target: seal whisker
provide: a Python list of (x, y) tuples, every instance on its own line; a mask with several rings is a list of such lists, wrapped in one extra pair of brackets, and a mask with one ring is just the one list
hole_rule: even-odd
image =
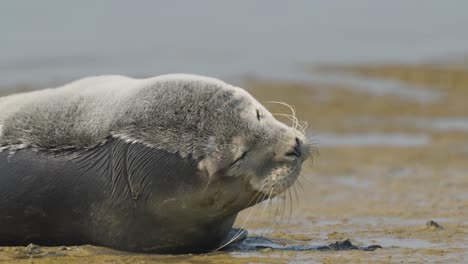
[(286, 213), (288, 197), (288, 192), (290, 192), (290, 190), (288, 188), (283, 194), (282, 204), (281, 215), (280, 221), (283, 222), (284, 222), (286, 218), (286, 223), (287, 222), (289, 222), (289, 216), (287, 219), (286, 217)]
[(302, 134), (306, 134), (306, 129), (307, 129), (309, 124), (308, 123), (307, 121), (299, 121), (300, 125), (300, 131)]
[(295, 129), (295, 125), (296, 121), (292, 115), (280, 113), (272, 113), (272, 115), (278, 116), (282, 116), (288, 118), (292, 123), (290, 127), (294, 129)]
[(264, 215), (266, 212), (266, 208), (270, 205), (271, 201), (271, 199), (270, 199), (272, 194), (274, 190), (274, 187), (276, 186), (273, 185), (270, 190), (270, 191), (266, 200), (266, 203), (264, 204), (263, 213)]
[(284, 211), (285, 217), (288, 223), (290, 221), (291, 215), (292, 206), (290, 201), (291, 201), (290, 196), (290, 192), (289, 188), (287, 192), (286, 192), (285, 207), (285, 213)]
[(304, 192), (304, 189), (302, 185), (302, 182), (300, 181), (301, 179), (299, 176), (296, 181), (297, 182), (297, 186), (298, 186), (300, 191)]
[[(240, 237), (240, 235), (244, 232), (241, 230), (243, 230), (250, 219), (251, 216), (253, 211), (254, 211), (254, 208), (250, 208), (250, 210), (248, 214), (243, 223), (239, 229), (239, 230), (230, 240), (216, 248), (215, 251), (222, 249)], [(255, 203), (256, 204), (257, 202), (265, 197), (265, 194), (261, 191), (256, 193), (249, 203), (249, 205), (251, 201), (257, 197), (257, 199)], [(262, 191), (263, 189), (266, 184), (267, 183), (264, 183), (261, 188)]]
[(278, 227), (282, 220), (281, 215), (281, 204), (282, 204), (280, 200), (284, 200), (282, 198), (282, 196), (277, 196), (277, 200), (275, 204), (276, 208), (275, 207), (275, 212), (274, 221), (275, 225), (273, 226), (273, 230), (276, 230), (277, 227), (277, 225)]
[(276, 210), (276, 214), (273, 218), (272, 224), (270, 226), (270, 230), (272, 231), (277, 230), (279, 226), (283, 223), (284, 219), (285, 208), (287, 196), (286, 197), (287, 191), (286, 191), (281, 194), (281, 202), (278, 202), (276, 205), (277, 209)]
[(285, 216), (286, 207), (287, 199), (287, 192), (284, 192), (283, 195), (282, 203), (281, 216), (281, 221), (283, 221)]
[[(272, 187), (270, 187), (270, 190), (271, 191), (263, 193), (265, 194), (264, 197), (266, 198), (263, 202), (262, 209), (260, 215), (263, 217), (267, 216), (268, 217), (267, 213), (267, 209), (270, 203), (270, 198), (274, 188)], [(264, 182), (267, 184), (271, 183), (270, 182), (270, 180), (268, 179)], [(263, 230), (261, 234), (261, 236), (263, 236), (266, 230)]]
[(298, 200), (299, 202), (299, 195), (298, 195), (295, 183), (292, 185), (292, 190), (294, 194), (294, 196), (297, 202)]
[[(277, 205), (278, 203), (273, 204), (270, 207), (270, 211), (269, 218), (273, 219), (270, 222), (270, 226), (269, 224), (268, 232), (275, 230), (279, 223), (279, 221), (277, 213), (278, 206)], [(276, 199), (277, 201), (277, 197), (276, 197), (272, 199), (272, 200)], [(275, 207), (274, 209), (271, 207)], [(271, 202), (273, 203), (273, 201)], [(273, 211), (273, 215), (272, 213)]]
[(261, 194), (262, 195), (264, 194), (260, 192), (257, 192), (249, 201), (247, 205), (250, 206), (252, 206), (258, 203), (258, 202), (261, 198)]
[(298, 195), (296, 203), (296, 206), (300, 206), (300, 201), (299, 197), (301, 192), (297, 187), (297, 185), (295, 186), (296, 192)]
[(298, 120), (296, 116), (296, 112), (293, 106), (290, 105), (284, 102), (278, 101), (268, 101), (266, 102), (273, 103), (274, 103), (282, 105), (288, 107), (292, 113), (292, 117), (295, 121), (294, 125), (293, 126), (294, 129), (297, 129), (297, 126)]
[(300, 178), (306, 181), (311, 184), (313, 184), (313, 182), (302, 174), (301, 174), (297, 177)]
[(288, 219), (290, 219), (292, 215), (293, 207), (293, 202), (292, 195), (291, 191), (292, 193), (291, 189), (288, 189), (288, 193), (289, 207), (289, 212)]
[(275, 231), (280, 222), (280, 220), (278, 217), (278, 208), (279, 202), (277, 202), (278, 200), (278, 196), (275, 197), (271, 198), (270, 197), (269, 210), (269, 217), (273, 219), (272, 220), (270, 226), (270, 230), (269, 232)]
[(283, 192), (282, 194), (278, 196), (278, 201), (276, 205), (277, 209), (277, 213), (278, 223), (279, 223), (283, 221), (284, 209), (284, 205), (285, 193)]
[(245, 226), (249, 220), (253, 210), (251, 209), (248, 215), (239, 229), (239, 231), (229, 240), (214, 250), (214, 251), (218, 251), (218, 250), (222, 249), (234, 241), (239, 238), (242, 233)]
[(308, 166), (312, 166), (314, 162), (314, 158), (320, 156), (320, 152), (318, 147), (317, 146), (317, 142), (315, 142), (311, 136), (306, 144), (306, 148), (308, 151), (307, 160), (310, 160), (310, 163), (308, 163)]
[(291, 111), (293, 116), (296, 116), (296, 112), (293, 106), (290, 105), (284, 102), (278, 101), (266, 101), (269, 103), (274, 103), (282, 105), (288, 107)]

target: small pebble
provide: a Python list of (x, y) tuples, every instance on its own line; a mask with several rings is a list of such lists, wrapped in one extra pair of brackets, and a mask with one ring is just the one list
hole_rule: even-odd
[(443, 229), (443, 226), (436, 222), (432, 220), (429, 220), (426, 224), (427, 227), (432, 229), (441, 230)]
[(37, 245), (30, 243), (26, 248), (26, 253), (29, 254), (40, 254), (41, 252), (41, 251), (38, 245)]

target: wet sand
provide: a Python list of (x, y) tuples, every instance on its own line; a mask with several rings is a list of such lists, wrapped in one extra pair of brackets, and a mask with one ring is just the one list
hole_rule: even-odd
[[(422, 93), (426, 90), (441, 95), (432, 101), (406, 100), (396, 94), (374, 94), (340, 85), (309, 84), (251, 79), (246, 81), (245, 87), (274, 113), (288, 113), (288, 109), (265, 101), (284, 101), (296, 107), (298, 119), (309, 122), (308, 133), (319, 148), (313, 164), (306, 164), (298, 185), (284, 196), (242, 212), (235, 226), (244, 226), (249, 230), (251, 238), (266, 237), (250, 243), (250, 248), (208, 254), (175, 256), (132, 254), (91, 246), (67, 247), (0, 247), (0, 262), (33, 263), (209, 263), (418, 263), (462, 263), (468, 259), (468, 126), (468, 70), (459, 65), (455, 68), (444, 65), (362, 65), (364, 66), (324, 67), (319, 70), (335, 74), (352, 74), (367, 78), (390, 80), (412, 86)], [(354, 250), (336, 251), (320, 251), (313, 248), (347, 239), (357, 246), (379, 245), (384, 248), (373, 251)], [(427, 223), (432, 220), (438, 224)]]

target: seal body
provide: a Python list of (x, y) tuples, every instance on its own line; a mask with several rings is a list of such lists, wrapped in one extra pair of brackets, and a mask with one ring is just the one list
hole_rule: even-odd
[[(205, 252), (217, 248), (228, 238), (238, 212), (274, 194), (282, 193), (294, 181), (309, 150), (301, 133), (278, 122), (254, 99), (245, 91), (211, 78), (188, 75), (170, 75), (140, 80), (119, 76), (105, 76), (88, 78), (57, 88), (0, 98), (0, 213), (0, 245), (25, 245), (29, 243), (52, 245), (93, 244), (132, 252), (181, 253)], [(263, 125), (261, 115), (266, 116)]]
[[(223, 192), (226, 182), (215, 188), (211, 188), (204, 193), (199, 192), (208, 184), (197, 171), (196, 162), (190, 157), (183, 159), (174, 154), (152, 149), (140, 144), (128, 144), (118, 138), (85, 153), (70, 153), (57, 156), (49, 153), (30, 150), (20, 150), (13, 155), (5, 151), (0, 154), (0, 200), (0, 209), (2, 213), (0, 220), (0, 240), (3, 245), (24, 245), (32, 242), (43, 245), (65, 245), (89, 243), (129, 251), (162, 252), (174, 253), (181, 252), (203, 252), (218, 246), (230, 230), (237, 213), (241, 208), (227, 210), (219, 199), (226, 199), (230, 192)], [(218, 189), (219, 193), (211, 193), (213, 189)]]

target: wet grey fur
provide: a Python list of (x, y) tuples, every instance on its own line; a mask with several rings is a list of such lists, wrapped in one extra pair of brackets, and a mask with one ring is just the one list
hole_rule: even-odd
[[(213, 79), (183, 75), (171, 75), (163, 77), (154, 78), (141, 81), (121, 76), (105, 76), (83, 79), (60, 88), (20, 95), (13, 95), (0, 100), (0, 126), (4, 126), (0, 139), (0, 147), (17, 146), (28, 148), (55, 149), (66, 148), (88, 148), (99, 144), (111, 134), (121, 136), (132, 141), (138, 141), (185, 156), (191, 153), (198, 157), (203, 155), (202, 149), (210, 144), (210, 138), (214, 135), (225, 134), (228, 126), (234, 126), (229, 104), (237, 104), (236, 99), (224, 100), (232, 96), (234, 87)], [(213, 122), (213, 120), (226, 120), (222, 123)]]

